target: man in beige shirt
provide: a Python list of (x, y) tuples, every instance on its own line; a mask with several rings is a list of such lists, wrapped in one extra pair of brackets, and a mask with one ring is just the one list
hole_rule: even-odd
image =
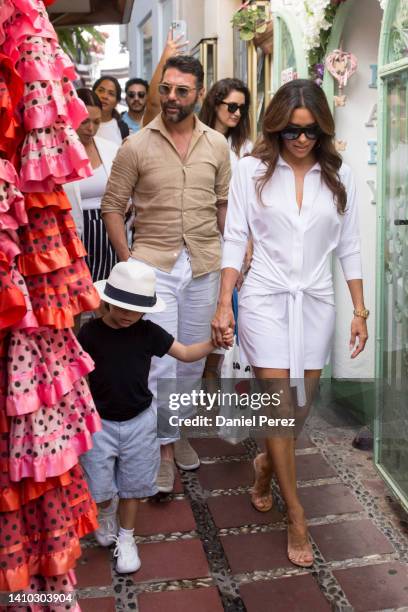
[[(102, 203), (102, 213), (110, 239), (121, 261), (132, 259), (143, 261), (155, 270), (157, 281), (157, 293), (166, 301), (167, 309), (162, 313), (149, 316), (151, 320), (159, 324), (186, 345), (210, 338), (210, 323), (216, 307), (221, 254), (220, 237), (224, 228), (230, 173), (229, 148), (224, 136), (200, 122), (194, 114), (194, 109), (199, 97), (203, 92), (203, 70), (199, 61), (189, 56), (175, 56), (166, 61), (159, 90), (162, 113), (142, 130), (127, 139), (117, 154)], [(198, 457), (186, 440), (180, 440), (173, 446), (178, 437), (161, 434), (159, 430), (162, 453), (162, 460), (157, 483), (160, 491), (171, 492), (174, 482), (174, 459), (182, 469), (196, 469), (199, 465)], [(166, 356), (152, 361), (149, 385), (157, 400), (157, 379), (184, 378), (201, 379), (204, 361), (186, 364)], [(136, 213), (134, 242), (130, 252), (123, 227), (123, 220), (130, 196), (132, 197)]]

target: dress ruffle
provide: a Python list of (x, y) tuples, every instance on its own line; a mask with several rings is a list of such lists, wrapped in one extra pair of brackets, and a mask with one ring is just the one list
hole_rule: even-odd
[(88, 267), (83, 259), (78, 259), (68, 266), (64, 268), (44, 274), (33, 275), (26, 278), (27, 285), (33, 310), (40, 324), (46, 326), (51, 326), (61, 329), (72, 327), (74, 323), (74, 317), (81, 312), (96, 310), (100, 303), (100, 297), (93, 284), (90, 276)]
[(73, 81), (76, 80), (77, 76), (74, 66), (71, 60), (56, 41), (51, 39), (40, 36), (27, 36), (18, 43), (18, 58), (15, 65), (17, 71), (25, 83), (39, 80), (56, 81), (66, 77)]
[(69, 473), (71, 480), (70, 484), (47, 491), (40, 497), (29, 502), (15, 511), (0, 513), (0, 590), (13, 591), (26, 588), (29, 584), (29, 576), (39, 574), (46, 577), (65, 574), (74, 567), (76, 560), (80, 555), (79, 538), (94, 530), (97, 526), (95, 505), (90, 496), (81, 468), (78, 464)]
[(21, 78), (15, 70), (13, 63), (7, 56), (0, 54), (0, 151), (4, 153), (9, 159), (14, 159), (15, 152), (23, 137), (23, 131), (16, 113), (16, 108), (20, 100), (23, 90), (23, 83)]
[[(25, 591), (27, 593), (32, 593), (36, 594), (41, 593), (69, 593), (75, 590), (76, 581), (74, 571), (69, 571), (68, 573), (57, 576), (48, 577), (38, 576), (30, 576), (29, 583)], [(66, 612), (68, 604), (69, 606), (69, 612), (82, 612), (78, 603), (74, 603), (74, 597), (72, 604), (68, 597), (62, 605), (57, 603), (48, 605), (42, 604), (36, 604), (30, 603), (30, 612)], [(27, 606), (9, 605), (7, 609), (8, 612), (27, 612)]]
[(39, 1), (38, 8), (33, 7), (27, 12), (14, 9), (15, 12), (8, 18), (3, 27), (7, 39), (2, 44), (3, 52), (15, 62), (19, 59), (18, 47), (21, 42), (25, 41), (29, 41), (30, 37), (41, 37), (48, 39), (56, 44), (58, 40), (56, 33), (50, 22), (46, 11)]
[(12, 0), (3, 0), (1, 4), (0, 19), (0, 45), (4, 45), (3, 44), (6, 38), (5, 25), (12, 16), (15, 11), (15, 8), (11, 1)]
[(11, 229), (16, 230), (20, 226), (28, 223), (23, 196), (17, 186), (18, 185), (17, 176), (11, 164), (5, 160), (0, 159), (0, 230), (4, 230)]
[(22, 415), (34, 412), (44, 406), (52, 407), (60, 401), (63, 396), (73, 390), (75, 383), (92, 371), (94, 366), (92, 359), (82, 348), (73, 332), (69, 329), (60, 330), (47, 328), (42, 328), (32, 332), (18, 331), (12, 333), (9, 344), (8, 355), (8, 383), (7, 414), (11, 416)]
[(70, 80), (66, 76), (60, 81), (36, 81), (25, 85), (23, 101), (23, 108), (24, 124), (27, 130), (49, 126), (53, 124), (59, 117), (62, 118), (75, 129), (88, 117), (88, 113), (84, 104), (78, 97)]
[(26, 478), (19, 482), (11, 482), (8, 472), (0, 473), (0, 512), (9, 512), (17, 510), (31, 501), (37, 499), (50, 490), (58, 487), (70, 485), (72, 481), (69, 470), (59, 476), (47, 479), (45, 482), (37, 482), (30, 478)]
[(75, 131), (63, 121), (57, 120), (53, 126), (45, 128), (38, 128), (27, 133), (22, 147), (21, 170), (21, 190), (28, 192), (52, 192), (56, 185), (88, 177), (92, 174), (92, 169), (86, 152)]
[(27, 312), (26, 300), (22, 291), (14, 284), (11, 274), (11, 265), (15, 256), (19, 253), (19, 249), (6, 233), (0, 231), (0, 242), (1, 246), (0, 255), (0, 330), (10, 328), (21, 320)]
[(79, 456), (92, 448), (92, 439), (91, 434), (101, 429), (100, 420), (85, 380), (74, 383), (74, 388), (52, 407), (40, 408), (36, 412), (12, 418), (10, 424), (10, 447), (9, 470), (11, 480), (18, 481), (23, 478), (30, 477), (39, 482), (44, 481), (48, 478), (61, 475), (78, 463)]
[(28, 290), (24, 279), (14, 263), (13, 263), (10, 270), (11, 280), (15, 287), (19, 289), (23, 295), (25, 300), (26, 311), (23, 317), (19, 321), (14, 324), (12, 328), (13, 330), (22, 329), (35, 329), (39, 327), (37, 318), (35, 316), (32, 310), (31, 302), (28, 294)]
[(69, 211), (57, 209), (53, 207), (48, 207), (41, 209), (28, 209), (29, 224), (19, 232), (20, 242), (22, 252), (19, 258), (19, 269), (25, 275), (42, 274), (68, 266), (73, 260), (86, 256), (86, 250), (77, 235), (74, 221)]
[(51, 206), (63, 210), (71, 210), (71, 205), (65, 192), (60, 186), (57, 186), (52, 193), (29, 193), (25, 194), (25, 207), (27, 211), (32, 208), (44, 208)]

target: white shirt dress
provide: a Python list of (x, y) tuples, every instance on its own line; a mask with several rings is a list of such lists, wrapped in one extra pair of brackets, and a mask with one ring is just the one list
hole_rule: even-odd
[(290, 379), (303, 379), (305, 370), (323, 368), (330, 356), (335, 322), (334, 295), (330, 256), (334, 251), (340, 260), (346, 280), (361, 278), (360, 242), (354, 180), (349, 167), (343, 164), (340, 170), (340, 177), (347, 191), (347, 204), (345, 214), (339, 214), (331, 191), (321, 179), (321, 167), (317, 162), (305, 175), (302, 207), (299, 211), (296, 199), (295, 178), (292, 168), (280, 157), (274, 173), (263, 190), (261, 203), (256, 193), (256, 178), (266, 168), (261, 161), (252, 156), (239, 160), (231, 182), (224, 238), (222, 268), (241, 269), (249, 233), (253, 237), (254, 249), (251, 267), (239, 294), (239, 314), (238, 321), (241, 345), (251, 365), (264, 368), (290, 369)]

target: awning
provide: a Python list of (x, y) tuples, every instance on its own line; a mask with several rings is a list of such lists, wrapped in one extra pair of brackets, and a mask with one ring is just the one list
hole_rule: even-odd
[(133, 6), (135, 0), (57, 0), (47, 7), (52, 23), (56, 26), (100, 25), (109, 24), (124, 24), (129, 22)]

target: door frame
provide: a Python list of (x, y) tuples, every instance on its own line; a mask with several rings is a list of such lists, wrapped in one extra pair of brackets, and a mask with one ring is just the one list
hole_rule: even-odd
[(399, 0), (388, 0), (383, 19), (380, 38), (378, 66), (378, 141), (377, 190), (377, 277), (376, 300), (376, 349), (375, 372), (377, 385), (376, 402), (376, 410), (374, 422), (374, 462), (376, 468), (392, 491), (408, 512), (408, 498), (388, 471), (380, 462), (380, 447), (382, 432), (380, 419), (384, 402), (384, 395), (382, 385), (384, 366), (385, 304), (384, 306), (385, 288), (384, 268), (385, 262), (385, 213), (387, 204), (386, 197), (386, 154), (387, 132), (387, 77), (398, 74), (408, 69), (408, 58), (404, 58), (394, 62), (388, 62), (391, 28)]

